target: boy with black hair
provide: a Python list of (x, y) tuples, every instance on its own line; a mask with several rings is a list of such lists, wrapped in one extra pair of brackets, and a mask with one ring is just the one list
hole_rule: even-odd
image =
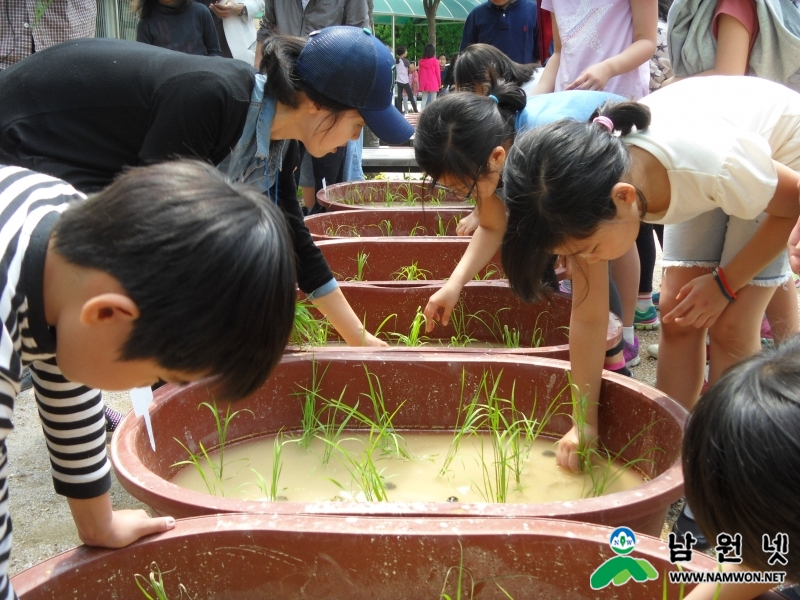
[(24, 366), (30, 366), (51, 462), (55, 491), (66, 496), (81, 540), (90, 546), (123, 547), (146, 535), (173, 528), (172, 517), (150, 519), (144, 511), (112, 511), (109, 492), (111, 471), (106, 456), (102, 395), (97, 389), (122, 390), (150, 385), (159, 380), (180, 384), (209, 376), (216, 395), (233, 401), (257, 390), (280, 359), (292, 326), (295, 296), (295, 270), (292, 247), (283, 215), (265, 196), (245, 186), (230, 184), (213, 166), (193, 161), (180, 161), (129, 170), (106, 189), (87, 200), (66, 182), (18, 167), (0, 167), (0, 391), (0, 599), (15, 598), (6, 575), (11, 544), (5, 439), (12, 428), (13, 406)]

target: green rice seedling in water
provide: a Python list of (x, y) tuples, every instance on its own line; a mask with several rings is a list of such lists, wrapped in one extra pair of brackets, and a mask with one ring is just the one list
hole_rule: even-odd
[(422, 335), (426, 323), (426, 319), (419, 306), (411, 324), (408, 335), (395, 332), (390, 333), (396, 340), (398, 345), (412, 347), (418, 347), (426, 344), (428, 339), (427, 336)]
[(476, 433), (485, 419), (485, 410), (479, 403), (481, 391), (485, 386), (488, 373), (484, 372), (482, 379), (475, 394), (469, 404), (464, 405), (464, 391), (466, 379), (466, 371), (462, 368), (461, 390), (458, 414), (455, 426), (455, 430), (454, 437), (449, 448), (442, 467), (439, 472), (440, 477), (445, 475), (457, 453), (462, 439), (466, 436)]
[(310, 345), (311, 346), (321, 346), (327, 344), (329, 338), (331, 327), (330, 323), (324, 317), (320, 319), (316, 318), (310, 311), (311, 305), (304, 302), (296, 302), (294, 324), (290, 340), (291, 344), (298, 346)]
[(415, 225), (415, 227), (410, 230), (409, 235), (411, 237), (419, 236), (423, 236), (426, 235), (426, 230), (425, 226)]
[(504, 324), (502, 334), (503, 343), (505, 348), (520, 348), (520, 332), (516, 328), (510, 329)]
[(499, 268), (491, 262), (486, 268), (483, 274), (477, 273), (473, 278), (474, 280), (479, 281), (489, 280), (493, 278), (493, 276), (499, 272)]
[(393, 227), (391, 221), (387, 220), (382, 220), (379, 225), (379, 227), (385, 237), (391, 237), (393, 232)]
[[(134, 574), (134, 579), (138, 589), (142, 592), (143, 596), (149, 600), (169, 600), (166, 592), (162, 573), (156, 562), (150, 563), (150, 573), (148, 577), (138, 573)], [(179, 584), (180, 600), (185, 596), (188, 600), (192, 600), (183, 584)]]
[[(337, 446), (346, 462), (345, 467), (348, 471), (367, 501), (374, 501), (383, 502), (388, 501), (383, 475), (383, 470), (378, 470), (372, 458), (373, 446), (369, 445), (359, 454), (350, 453)], [(336, 480), (330, 478), (331, 482), (344, 491), (348, 491), (346, 487)]]
[(371, 434), (377, 434), (376, 441), (376, 446), (380, 449), (382, 454), (390, 455), (408, 460), (410, 456), (405, 448), (405, 443), (401, 435), (396, 432), (393, 423), (393, 419), (405, 402), (401, 403), (394, 412), (390, 413), (386, 407), (381, 384), (377, 375), (370, 373), (366, 365), (363, 364), (369, 387), (369, 392), (361, 395), (370, 399), (375, 417), (375, 421), (364, 423), (370, 426)]
[(433, 274), (429, 271), (418, 267), (417, 263), (415, 260), (411, 265), (400, 268), (391, 275), (394, 280), (405, 280), (409, 281), (426, 280), (428, 276)]
[(476, 340), (467, 334), (467, 320), (464, 307), (463, 300), (460, 300), (451, 313), (450, 321), (455, 331), (455, 335), (450, 337), (450, 347), (465, 347)]
[[(379, 325), (373, 333), (374, 337), (379, 337), (383, 333), (382, 331), (384, 327), (391, 319), (396, 319), (398, 314), (394, 313), (387, 316)], [(363, 331), (362, 334), (362, 344), (363, 346), (366, 336), (367, 329), (366, 320), (366, 313), (362, 320)], [(384, 333), (384, 336), (388, 335)]]
[(436, 234), (438, 237), (442, 237), (447, 236), (447, 227), (444, 222), (440, 215), (437, 218), (437, 229)]
[(210, 494), (215, 495), (225, 496), (223, 484), (225, 480), (225, 468), (240, 461), (235, 461), (229, 465), (225, 463), (224, 455), (230, 423), (242, 412), (247, 412), (254, 416), (253, 412), (248, 409), (243, 409), (231, 413), (230, 403), (223, 418), (220, 414), (214, 398), (211, 403), (205, 402), (200, 403), (198, 409), (205, 407), (212, 412), (215, 421), (218, 438), (218, 462), (214, 461), (203, 444), (199, 443), (200, 453), (193, 452), (182, 442), (176, 438), (173, 439), (189, 454), (189, 459), (173, 463), (172, 467), (178, 466), (191, 465), (195, 467), (205, 484)]
[[(322, 433), (321, 439), (324, 443), (323, 454), (321, 461), (323, 466), (327, 466), (332, 455), (333, 450), (338, 448), (342, 435), (354, 414), (359, 414), (357, 411), (358, 403), (352, 408), (346, 405), (343, 401), (346, 390), (346, 386), (340, 394), (339, 399), (331, 399), (326, 402), (325, 409), (325, 421), (319, 420)], [(344, 406), (343, 412), (345, 416), (339, 424), (336, 423), (336, 416)]]
[(336, 237), (361, 237), (359, 229), (354, 225), (343, 224), (336, 227)]
[(355, 276), (345, 280), (349, 281), (364, 281), (364, 272), (369, 256), (369, 254), (363, 252), (359, 252), (355, 260), (357, 264), (357, 272)]

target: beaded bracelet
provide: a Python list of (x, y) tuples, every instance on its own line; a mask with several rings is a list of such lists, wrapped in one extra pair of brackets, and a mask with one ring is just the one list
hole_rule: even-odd
[(712, 272), (712, 275), (718, 286), (721, 292), (726, 298), (729, 302), (733, 302), (736, 298), (735, 296), (730, 293), (723, 282), (718, 269), (714, 269)]

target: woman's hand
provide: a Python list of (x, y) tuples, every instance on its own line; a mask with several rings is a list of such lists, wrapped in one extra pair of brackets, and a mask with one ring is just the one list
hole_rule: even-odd
[(209, 5), (209, 9), (218, 17), (222, 19), (234, 16), (242, 16), (244, 9), (244, 5), (239, 3), (231, 2), (224, 3), (218, 2), (213, 2)]
[[(430, 333), (434, 328), (438, 320), (445, 326), (448, 325), (450, 316), (459, 299), (462, 287), (449, 280), (444, 286), (431, 296), (423, 312), (426, 319), (426, 333)], [(440, 316), (439, 311), (442, 311)]]
[(708, 274), (694, 279), (682, 287), (676, 298), (678, 302), (677, 306), (661, 319), (665, 323), (673, 322), (682, 326), (693, 326), (699, 328), (710, 328), (729, 303), (728, 299), (723, 295), (712, 274)]
[(580, 90), (587, 90), (602, 91), (613, 74), (610, 68), (604, 62), (600, 62), (589, 67), (580, 74), (565, 90), (579, 89)]
[(574, 426), (558, 441), (556, 453), (556, 461), (558, 466), (569, 469), (570, 471), (577, 472), (581, 469), (580, 451), (596, 446), (598, 435), (596, 428), (587, 424), (583, 426), (584, 440), (584, 448), (579, 448), (580, 437), (580, 433), (576, 425)]
[(459, 221), (456, 227), (456, 234), (459, 236), (469, 236), (477, 229), (480, 223), (479, 212), (477, 206), (471, 213)]

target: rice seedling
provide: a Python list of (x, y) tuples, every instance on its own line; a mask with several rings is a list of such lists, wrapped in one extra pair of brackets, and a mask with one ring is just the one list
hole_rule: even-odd
[[(467, 316), (467, 323), (474, 319), (481, 323), (491, 332), (495, 339), (495, 342), (506, 348), (518, 348), (522, 347), (522, 328), (509, 327), (501, 322), (500, 315), (502, 312), (510, 310), (507, 306), (492, 314), (485, 310), (478, 311)], [(544, 331), (542, 327), (539, 327), (539, 318), (546, 313), (540, 313), (537, 317), (529, 346), (525, 347), (539, 348), (544, 342)]]
[[(345, 467), (348, 471), (363, 495), (366, 501), (388, 501), (383, 475), (383, 469), (379, 471), (373, 459), (374, 446), (369, 444), (359, 455), (345, 451), (341, 447), (337, 446), (346, 462)], [(331, 482), (344, 491), (349, 491), (346, 487), (336, 480), (330, 478)]]
[(338, 226), (337, 225), (335, 237), (361, 237), (360, 231), (357, 226), (353, 225), (346, 224), (342, 224)]
[[(464, 561), (463, 546), (459, 540), (459, 544), (461, 555), (459, 565), (451, 567), (447, 570), (441, 593), (440, 594), (440, 600), (471, 600), (474, 592), (474, 580), (471, 572), (464, 567)], [(454, 597), (446, 593), (448, 582), (453, 571), (457, 574), (455, 581), (455, 588)], [(465, 596), (466, 592), (465, 575), (469, 578), (469, 596)]]
[(218, 462), (212, 459), (209, 452), (215, 450), (206, 448), (201, 441), (199, 445), (200, 452), (196, 453), (191, 450), (182, 442), (176, 438), (173, 439), (189, 454), (189, 459), (174, 463), (171, 467), (190, 465), (195, 467), (211, 495), (225, 496), (223, 482), (227, 480), (225, 476), (225, 468), (230, 466), (240, 461), (235, 461), (226, 465), (224, 455), (230, 423), (242, 412), (247, 412), (254, 416), (253, 412), (248, 409), (239, 410), (232, 413), (229, 403), (224, 417), (220, 414), (214, 398), (211, 403), (205, 402), (200, 403), (198, 409), (205, 407), (212, 413), (217, 430), (218, 444), (216, 448), (218, 455)]
[(415, 260), (411, 265), (400, 268), (391, 275), (394, 280), (405, 280), (409, 281), (426, 280), (428, 276), (433, 275), (430, 271), (420, 268)]
[(472, 279), (478, 281), (490, 280), (495, 275), (499, 272), (499, 268), (495, 265), (493, 263), (489, 263), (482, 274), (480, 272), (476, 274)]
[(451, 313), (450, 321), (456, 333), (450, 339), (450, 347), (465, 347), (477, 340), (471, 337), (467, 332), (467, 319), (464, 307), (463, 300), (460, 300)]
[[(357, 411), (358, 403), (352, 408), (346, 405), (343, 401), (346, 390), (346, 386), (340, 394), (339, 399), (331, 399), (326, 402), (324, 409), (325, 421), (319, 418), (319, 426), (321, 434), (321, 438), (324, 443), (321, 461), (323, 467), (328, 465), (334, 449), (339, 448), (339, 443), (342, 439), (342, 435), (354, 414), (359, 414)], [(337, 424), (336, 422), (340, 407), (346, 407), (344, 411), (344, 418)]]
[(408, 335), (395, 332), (388, 334), (394, 337), (398, 345), (411, 347), (415, 347), (425, 345), (429, 337), (422, 335), (426, 324), (426, 319), (419, 306), (411, 324)]
[[(163, 578), (163, 574), (156, 562), (152, 562), (149, 567), (150, 571), (148, 578), (138, 573), (134, 574), (134, 579), (137, 586), (145, 598), (149, 600), (169, 600), (167, 595)], [(183, 584), (179, 584), (180, 600), (184, 598), (192, 600)]]
[[(373, 333), (374, 337), (379, 337), (383, 333), (382, 331), (384, 327), (391, 319), (396, 319), (398, 314), (394, 313), (387, 316), (378, 326)], [(362, 320), (363, 331), (362, 334), (362, 344), (363, 346), (366, 335), (367, 330), (368, 331), (366, 323), (366, 313)], [(383, 335), (386, 336), (385, 332)]]
[(369, 254), (363, 252), (359, 252), (354, 260), (355, 260), (356, 264), (356, 275), (350, 278), (345, 279), (348, 281), (364, 281), (364, 271), (366, 267)]
[(311, 304), (303, 302), (297, 302), (295, 309), (294, 325), (290, 339), (290, 343), (297, 346), (302, 346), (306, 345), (315, 346), (321, 346), (327, 343), (330, 335), (331, 327), (329, 321), (325, 318), (316, 318), (311, 311)]
[(387, 207), (392, 207), (394, 204), (396, 200), (395, 196), (390, 192), (392, 191), (387, 190), (384, 198), (384, 202)]
[(505, 348), (520, 348), (520, 332), (515, 328), (509, 329), (508, 325), (503, 325), (502, 336), (503, 344)]
[(423, 236), (426, 235), (427, 231), (425, 227), (419, 225), (415, 225), (415, 227), (410, 230), (409, 235), (411, 237), (419, 236)]
[(379, 227), (385, 237), (391, 237), (393, 232), (393, 227), (391, 221), (385, 219), (380, 222)]
[(397, 193), (398, 197), (402, 199), (403, 204), (408, 205), (415, 205), (418, 201), (422, 201), (422, 197), (415, 193), (412, 184), (409, 182), (405, 182), (398, 187)]
[(444, 221), (441, 217), (441, 215), (437, 215), (437, 225), (436, 236), (441, 237), (447, 236), (447, 227), (444, 223)]
[(456, 419), (454, 436), (444, 460), (443, 465), (439, 472), (440, 477), (445, 475), (457, 453), (461, 442), (464, 437), (477, 432), (485, 418), (485, 410), (478, 402), (488, 374), (485, 372), (476, 392), (469, 404), (464, 405), (464, 394), (466, 379), (466, 371), (462, 368), (461, 386), (461, 390), (458, 413)]
[(361, 394), (370, 399), (376, 420), (364, 423), (370, 427), (370, 435), (377, 434), (376, 443), (382, 454), (389, 455), (408, 460), (410, 457), (406, 449), (402, 436), (396, 432), (392, 420), (406, 402), (402, 402), (391, 414), (386, 408), (382, 387), (379, 379), (376, 375), (369, 372), (368, 368), (364, 365), (365, 374), (367, 378), (369, 389), (368, 393)]

